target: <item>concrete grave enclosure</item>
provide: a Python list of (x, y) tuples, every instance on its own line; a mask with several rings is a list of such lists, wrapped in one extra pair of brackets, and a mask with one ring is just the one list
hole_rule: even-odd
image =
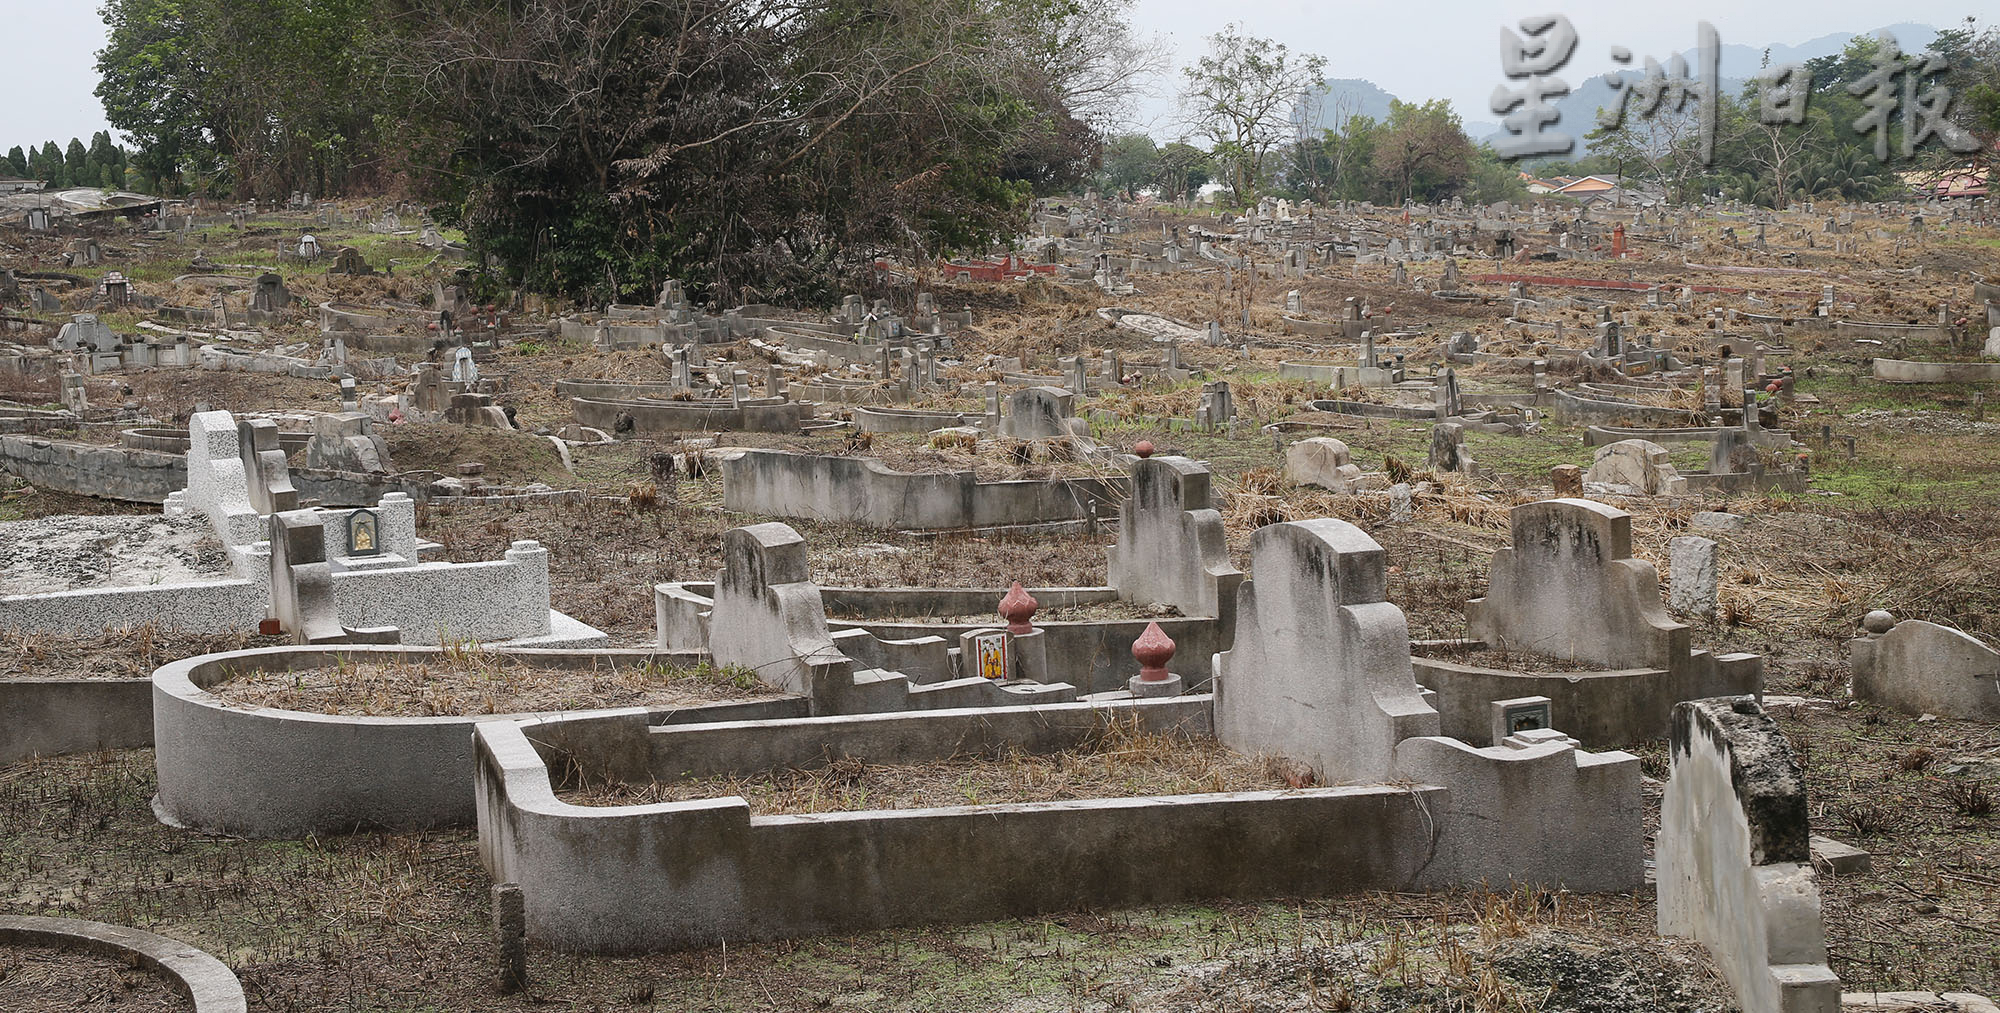
[[(1691, 627), (1672, 619), (1661, 599), (1657, 570), (1631, 555), (1631, 515), (1591, 500), (1559, 499), (1516, 506), (1510, 514), (1512, 546), (1497, 551), (1490, 567), (1487, 595), (1466, 603), (1467, 630), (1475, 645), (1503, 654), (1519, 655), (1520, 668), (1489, 668), (1450, 661), (1449, 651), (1429, 648), (1415, 660), (1417, 680), (1437, 693), (1446, 733), (1474, 740), (1486, 738), (1492, 701), (1533, 696), (1550, 697), (1556, 726), (1590, 745), (1616, 745), (1663, 737), (1677, 702), (1715, 695), (1762, 692), (1762, 658), (1746, 653), (1719, 655), (1691, 648)], [(1552, 671), (1537, 671), (1537, 657), (1562, 663)]]
[[(1437, 719), (1413, 680), (1400, 610), (1380, 600), (1381, 548), (1350, 524), (1324, 520), (1276, 524), (1258, 532), (1257, 560), (1279, 594), (1248, 581), (1238, 588), (1238, 613), (1276, 643), (1272, 659), (1233, 650), (1222, 655), (1219, 694), (826, 717), (660, 728), (629, 712), (579, 734), (563, 719), (482, 722), (477, 731), (481, 855), (493, 877), (522, 889), (529, 937), (565, 949), (611, 952), (702, 947), (726, 938), (775, 938), (923, 922), (977, 920), (1084, 906), (1508, 882), (1587, 890), (1630, 890), (1643, 876), (1636, 757), (1581, 752), (1559, 733), (1527, 733), (1484, 749), (1435, 735)], [(1234, 749), (1292, 757), (1346, 787), (790, 816), (756, 814), (738, 797), (647, 805), (579, 807), (557, 799), (550, 771), (559, 763), (585, 777), (633, 782), (816, 765), (845, 754), (903, 763), (1010, 747), (1039, 753), (1074, 745), (1110, 721), (1214, 737)], [(1546, 818), (1494, 831), (1506, 807), (1536, 806)], [(782, 565), (762, 571), (782, 598), (802, 591)], [(781, 531), (744, 529), (738, 544), (786, 545)], [(1039, 861), (962, 863), (952, 856), (1029, 853)], [(1370, 716), (1311, 720), (1353, 701)], [(1585, 833), (1552, 812), (1593, 813)], [(1260, 664), (1286, 667), (1284, 680), (1253, 677)], [(1299, 692), (1323, 694), (1326, 707), (1298, 707)], [(1271, 721), (1285, 711), (1307, 720)]]

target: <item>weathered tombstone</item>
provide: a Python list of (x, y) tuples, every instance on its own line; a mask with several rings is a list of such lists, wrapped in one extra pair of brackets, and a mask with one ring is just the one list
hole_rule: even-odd
[(1285, 477), (1294, 483), (1315, 486), (1343, 494), (1357, 491), (1361, 475), (1359, 467), (1353, 464), (1348, 446), (1342, 441), (1329, 437), (1313, 437), (1293, 443), (1286, 450)]
[(80, 351), (86, 349), (98, 352), (115, 351), (123, 343), (96, 314), (81, 313), (74, 315), (69, 323), (64, 324), (50, 344), (51, 348), (61, 351)]
[(783, 523), (766, 523), (729, 530), (724, 537), (723, 566), (715, 581), (714, 604), (708, 630), (708, 650), (716, 667), (739, 665), (757, 672), (763, 682), (792, 693), (820, 696), (843, 677), (851, 680), (852, 663), (831, 641), (821, 591), (810, 579), (802, 536)]
[(1669, 618), (1659, 597), (1657, 569), (1631, 554), (1631, 515), (1590, 500), (1558, 499), (1516, 506), (1509, 515), (1513, 546), (1496, 551), (1489, 568), (1488, 594), (1465, 605), (1469, 637), (1520, 651), (1580, 660), (1611, 668), (1665, 668), (1674, 652), (1686, 654), (1687, 628)]
[(1215, 616), (1229, 624), (1234, 613), (1235, 589), (1244, 577), (1230, 562), (1220, 514), (1211, 503), (1210, 474), (1206, 465), (1183, 457), (1155, 457), (1138, 460), (1131, 468), (1131, 494), (1121, 509), (1118, 542), (1108, 549), (1108, 576), (1122, 601), (1173, 606), (1184, 616)]
[(1822, 1013), (1841, 1009), (1841, 983), (1828, 967), (1819, 896), (1812, 864), (1805, 781), (1787, 740), (1753, 697), (1701, 699), (1679, 703), (1674, 709), (1670, 741), (1670, 774), (1663, 799), (1656, 843), (1658, 930), (1662, 935), (1691, 937), (1705, 945), (1745, 1013)]
[(385, 441), (373, 432), (370, 416), (356, 412), (335, 413), (314, 418), (314, 435), (306, 448), (306, 467), (350, 473), (385, 474), (391, 471), (389, 452)]
[(455, 349), (451, 377), (454, 382), (465, 384), (476, 384), (479, 379), (479, 372), (469, 347), (461, 346)]
[(287, 455), (281, 447), (277, 422), (267, 419), (238, 420), (237, 427), (237, 443), (247, 481), (247, 488), (250, 504), (259, 514), (270, 515), (298, 509), (299, 495), (290, 478)]
[(1615, 442), (1599, 448), (1585, 477), (1587, 482), (1619, 487), (1641, 495), (1681, 495), (1687, 492), (1686, 478), (1682, 477), (1670, 462), (1670, 453), (1663, 447), (1645, 440), (1634, 439)]
[(67, 411), (80, 415), (90, 407), (84, 376), (76, 373), (65, 371), (61, 376), (61, 401)]
[(2000, 652), (1958, 630), (1919, 620), (1896, 621), (1890, 613), (1877, 610), (1864, 617), (1862, 635), (1849, 643), (1854, 698), (1914, 714), (1934, 714), (1944, 718), (1989, 722), (2000, 721)]
[(1236, 638), (1231, 649), (1218, 655), (1215, 719), (1216, 738), (1238, 752), (1279, 754), (1309, 766), (1323, 784), (1382, 782), (1393, 774), (1396, 744), (1407, 738), (1439, 734), (1440, 716), (1423, 698), (1411, 672), (1408, 625), (1401, 609), (1386, 600), (1386, 559), (1381, 546), (1355, 526), (1333, 518), (1270, 524), (1252, 534), (1253, 571), (1259, 576), (1238, 589)]
[(1465, 432), (1463, 424), (1455, 422), (1439, 422), (1432, 425), (1427, 466), (1433, 471), (1443, 473), (1470, 473), (1473, 469), (1473, 463), (1463, 444)]
[(1412, 489), (1408, 483), (1396, 483), (1389, 488), (1391, 508), (1390, 522), (1401, 523), (1410, 521), (1413, 516)]
[(274, 313), (283, 310), (292, 303), (293, 297), (284, 287), (281, 276), (275, 273), (266, 272), (257, 278), (251, 298), (250, 309), (260, 313)]
[(1061, 388), (1039, 386), (1016, 391), (1010, 399), (1006, 416), (1002, 420), (1002, 435), (1017, 439), (1033, 440), (1062, 438), (1073, 434), (1069, 424), (1074, 415), (1075, 394)]

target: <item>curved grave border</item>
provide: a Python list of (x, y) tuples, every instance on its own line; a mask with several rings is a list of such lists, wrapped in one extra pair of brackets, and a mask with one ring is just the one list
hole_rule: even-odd
[[(740, 796), (650, 805), (579, 807), (556, 797), (547, 758), (550, 724), (491, 721), (478, 725), (478, 791), (481, 860), (495, 880), (520, 886), (528, 938), (564, 950), (616, 953), (701, 948), (721, 938), (772, 939), (910, 924), (983, 920), (1078, 908), (1232, 897), (1323, 895), (1446, 884), (1460, 871), (1436, 836), (1435, 815), (1448, 805), (1447, 789), (1426, 785), (1341, 787), (792, 815), (754, 815)], [(607, 722), (583, 753), (569, 755), (589, 776), (646, 777), (655, 762), (675, 763), (672, 774), (753, 769), (788, 755), (791, 763), (849, 743), (875, 755), (925, 759), (954, 753), (962, 742), (1053, 742), (1088, 734), (1110, 716), (1152, 727), (1208, 723), (1209, 696), (1105, 705), (1079, 704), (739, 723), (706, 729), (642, 731), (633, 719)], [(963, 861), (967, 855), (1035, 856), (1025, 861)]]
[[(277, 647), (211, 654), (162, 666), (152, 678), (155, 761), (158, 777), (157, 814), (167, 824), (256, 838), (291, 837), (377, 827), (400, 831), (472, 824), (473, 818), (471, 729), (480, 722), (535, 716), (531, 714), (410, 717), (332, 715), (234, 704), (208, 690), (243, 670), (311, 668), (341, 658), (436, 659), (447, 655), (444, 648), (351, 645), (339, 647)], [(762, 718), (805, 713), (802, 698), (780, 697), (766, 700), (644, 712), (649, 722)], [(580, 669), (608, 660), (640, 665), (652, 659), (691, 664), (695, 658), (643, 650), (499, 651), (494, 656)], [(564, 712), (580, 729), (599, 716), (633, 710), (604, 708)]]
[(188, 944), (139, 929), (80, 919), (0, 915), (0, 944), (80, 950), (141, 967), (161, 977), (192, 1003), (195, 1013), (244, 1013), (247, 1009), (245, 996), (237, 976), (217, 958)]
[(960, 412), (941, 412), (873, 406), (856, 405), (852, 410), (853, 420), (857, 429), (863, 432), (902, 433), (927, 433), (943, 428), (973, 426), (985, 428), (991, 417), (982, 413)]

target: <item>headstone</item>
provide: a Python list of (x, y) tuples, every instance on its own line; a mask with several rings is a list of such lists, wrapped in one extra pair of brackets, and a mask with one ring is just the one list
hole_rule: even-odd
[(1174, 606), (1183, 616), (1215, 616), (1227, 621), (1234, 613), (1236, 588), (1244, 577), (1230, 562), (1220, 514), (1211, 502), (1210, 475), (1207, 465), (1180, 456), (1139, 459), (1131, 468), (1131, 494), (1121, 509), (1118, 542), (1108, 550), (1108, 581), (1123, 601)]
[(460, 346), (455, 350), (451, 378), (454, 382), (465, 384), (476, 384), (479, 379), (479, 373), (470, 347)]
[(1841, 982), (1828, 967), (1819, 895), (1812, 864), (1805, 780), (1785, 736), (1752, 696), (1700, 699), (1675, 705), (1670, 740), (1670, 774), (1662, 801), (1656, 846), (1658, 929), (1661, 935), (1690, 937), (1706, 945), (1721, 976), (1735, 990), (1738, 1008), (1765, 1013), (1814, 1013), (1841, 1009)]
[(1314, 486), (1343, 494), (1357, 492), (1361, 474), (1359, 467), (1353, 464), (1348, 446), (1340, 440), (1329, 437), (1312, 437), (1295, 443), (1286, 449), (1285, 478), (1297, 484)]
[(1386, 599), (1387, 563), (1381, 546), (1355, 526), (1333, 518), (1268, 524), (1252, 534), (1252, 560), (1257, 579), (1242, 584), (1237, 596), (1236, 636), (1232, 648), (1218, 655), (1214, 734), (1220, 742), (1243, 754), (1276, 754), (1309, 766), (1322, 784), (1379, 783), (1392, 777), (1397, 743), (1413, 737), (1439, 734), (1441, 718), (1422, 696), (1411, 672), (1408, 625), (1402, 610)]
[(1470, 473), (1473, 469), (1473, 463), (1463, 444), (1465, 431), (1462, 423), (1452, 422), (1437, 422), (1432, 427), (1427, 466), (1433, 471), (1441, 473)]
[(300, 496), (291, 481), (287, 456), (281, 447), (277, 422), (267, 419), (238, 420), (238, 448), (247, 481), (247, 489), (251, 506), (260, 514), (267, 516), (298, 509)]
[(1713, 618), (1717, 609), (1718, 547), (1716, 542), (1699, 536), (1677, 536), (1669, 542), (1669, 607), (1679, 615)]

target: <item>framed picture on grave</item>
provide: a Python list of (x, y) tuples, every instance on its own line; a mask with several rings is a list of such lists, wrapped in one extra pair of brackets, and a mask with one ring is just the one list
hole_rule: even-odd
[(381, 553), (378, 518), (375, 512), (365, 508), (354, 511), (349, 517), (347, 523), (346, 554), (351, 557), (376, 555)]
[(1517, 701), (1504, 708), (1504, 726), (1506, 734), (1511, 736), (1524, 731), (1550, 728), (1552, 724), (1551, 702), (1547, 699)]
[(997, 681), (1009, 678), (1008, 634), (1002, 630), (976, 636), (973, 640), (976, 659), (976, 670), (981, 678)]

